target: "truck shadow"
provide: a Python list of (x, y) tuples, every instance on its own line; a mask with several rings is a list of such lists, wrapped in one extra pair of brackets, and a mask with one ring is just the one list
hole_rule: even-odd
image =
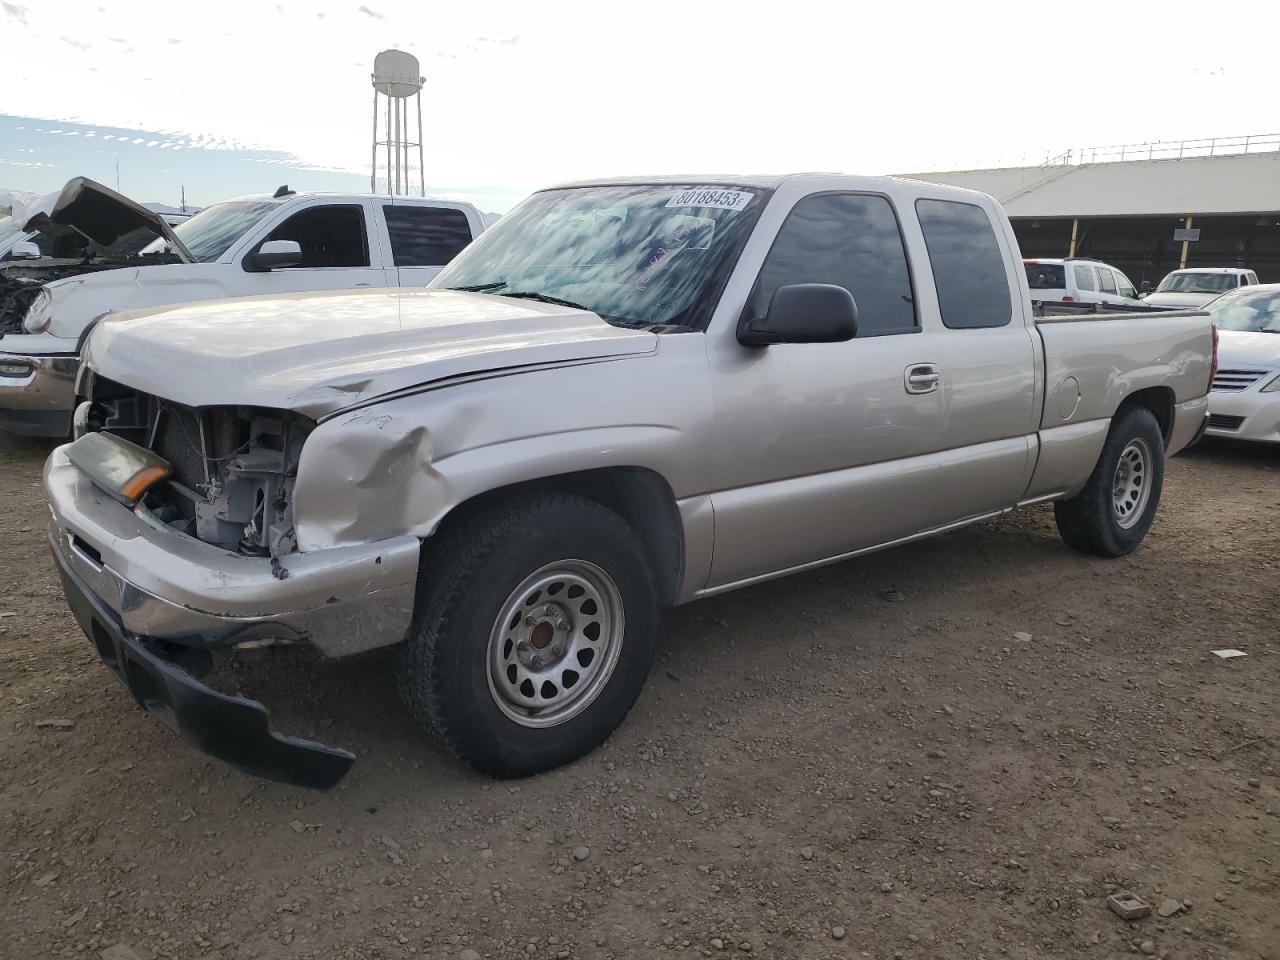
[(9, 461), (29, 461), (42, 462), (61, 441), (39, 438), (33, 438), (16, 435), (0, 430), (0, 462)]
[[(761, 673), (777, 675), (811, 660), (817, 672), (824, 657), (814, 645), (840, 648), (852, 671), (894, 654), (904, 636), (919, 629), (919, 602), (941, 590), (969, 596), (990, 592), (993, 583), (1008, 579), (1010, 566), (1054, 579), (1061, 569), (1083, 561), (1058, 541), (1050, 509), (1038, 508), (931, 539), (696, 602), (664, 612), (654, 667), (648, 683), (630, 716), (604, 747), (567, 768), (525, 781), (551, 796), (567, 771), (596, 770), (614, 754), (639, 751), (644, 743), (684, 732), (694, 706), (753, 686)], [(261, 700), (271, 709), (273, 729), (350, 749), (358, 758), (342, 787), (320, 802), (348, 807), (378, 807), (394, 798), (430, 796), (462, 802), (479, 787), (488, 791), (494, 782), (459, 765), (422, 732), (400, 702), (393, 679), (394, 653), (388, 650), (336, 663), (291, 651), (262, 651), (220, 671), (213, 685)], [(998, 602), (1004, 614), (1036, 607), (1037, 595)], [(322, 796), (276, 784), (262, 786), (269, 794)]]
[(1235, 467), (1270, 469), (1280, 468), (1280, 444), (1253, 443), (1213, 437), (1207, 437), (1195, 446), (1178, 454), (1175, 461), (1185, 458), (1189, 460)]

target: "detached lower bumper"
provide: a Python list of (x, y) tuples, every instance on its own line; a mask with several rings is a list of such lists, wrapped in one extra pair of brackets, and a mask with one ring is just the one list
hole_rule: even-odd
[(332, 787), (345, 775), (355, 758), (349, 751), (299, 738), (277, 735), (270, 730), (264, 705), (243, 697), (226, 695), (208, 688), (163, 655), (161, 644), (126, 633), (113, 612), (92, 594), (86, 584), (72, 571), (55, 543), (54, 552), (68, 605), (105, 664), (141, 706), (199, 749), (248, 773), (299, 786), (321, 789)]
[(70, 433), (75, 403), (74, 383), (79, 365), (79, 357), (74, 355), (27, 355), (0, 351), (0, 429), (23, 435), (56, 438), (66, 437)]

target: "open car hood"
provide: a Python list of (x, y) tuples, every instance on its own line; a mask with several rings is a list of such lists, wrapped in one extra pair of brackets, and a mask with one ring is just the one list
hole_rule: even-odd
[(54, 234), (71, 231), (107, 249), (126, 235), (142, 230), (166, 241), (174, 254), (184, 262), (191, 263), (194, 258), (166, 221), (158, 214), (89, 178), (77, 177), (67, 182), (48, 213), (37, 213), (26, 222), (25, 230)]

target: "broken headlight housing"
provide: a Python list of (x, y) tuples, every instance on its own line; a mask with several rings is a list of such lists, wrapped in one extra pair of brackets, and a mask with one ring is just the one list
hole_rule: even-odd
[(52, 297), (47, 289), (41, 289), (29, 308), (23, 322), (23, 327), (26, 332), (34, 334), (43, 333), (49, 328), (52, 317), (51, 305)]

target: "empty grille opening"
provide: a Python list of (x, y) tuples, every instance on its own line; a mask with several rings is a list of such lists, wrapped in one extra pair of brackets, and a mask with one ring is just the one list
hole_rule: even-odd
[(200, 417), (195, 409), (171, 403), (162, 403), (153, 446), (154, 451), (172, 465), (175, 480), (192, 490), (208, 482)]
[(114, 671), (119, 671), (119, 666), (114, 642), (109, 634), (95, 619), (92, 624), (92, 634), (91, 638), (105, 664)]

